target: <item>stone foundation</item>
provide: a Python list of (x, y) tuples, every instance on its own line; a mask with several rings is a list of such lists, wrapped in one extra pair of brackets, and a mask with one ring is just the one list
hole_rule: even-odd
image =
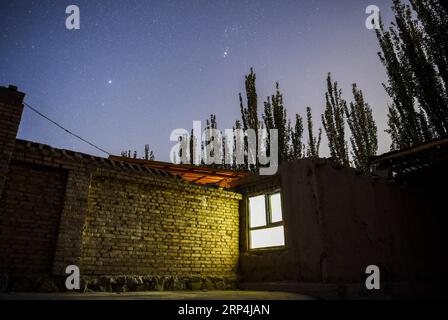
[(79, 290), (67, 290), (65, 286), (66, 277), (62, 276), (34, 276), (10, 275), (2, 274), (0, 277), (0, 293), (7, 292), (37, 292), (46, 293), (69, 292), (127, 292), (150, 291), (169, 291), (192, 290), (231, 290), (237, 288), (237, 279), (229, 277), (201, 277), (197, 276), (185, 277), (151, 275), (139, 276), (135, 275), (109, 276), (89, 276), (81, 277), (81, 286)]

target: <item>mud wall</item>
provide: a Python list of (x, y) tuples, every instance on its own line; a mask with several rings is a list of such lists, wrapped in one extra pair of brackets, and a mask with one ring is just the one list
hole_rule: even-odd
[[(433, 202), (424, 192), (414, 188), (407, 188), (381, 178), (363, 175), (353, 169), (343, 168), (331, 161), (320, 159), (304, 159), (282, 166), (277, 176), (269, 179), (254, 180), (240, 190), (246, 197), (259, 190), (260, 186), (264, 184), (266, 190), (280, 188), (282, 195), (286, 243), (285, 248), (276, 250), (249, 250), (245, 239), (241, 245), (241, 274), (244, 281), (277, 281), (286, 280), (302, 282), (346, 283), (365, 281), (365, 267), (372, 264), (380, 266), (383, 281), (425, 281), (437, 277), (442, 268), (439, 263), (441, 258), (440, 239), (433, 213)], [(243, 215), (247, 216), (244, 203), (241, 207), (242, 223), (242, 232), (247, 233), (247, 223)]]

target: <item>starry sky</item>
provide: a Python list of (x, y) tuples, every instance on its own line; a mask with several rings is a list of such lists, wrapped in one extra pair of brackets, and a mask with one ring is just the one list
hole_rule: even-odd
[[(379, 153), (388, 151), (390, 142), (385, 130), (388, 98), (381, 83), (386, 81), (386, 73), (377, 56), (378, 45), (375, 33), (365, 27), (365, 8), (373, 3), (381, 9), (384, 21), (391, 21), (391, 0), (207, 0), (108, 0), (40, 1), (22, 0), (0, 0), (0, 62), (0, 85), (15, 84), (26, 94), (25, 101), (66, 127), (114, 154), (128, 149), (137, 150), (142, 156), (145, 144), (150, 144), (158, 160), (169, 161), (169, 152), (174, 143), (168, 139), (174, 128), (192, 128), (192, 120), (204, 120), (216, 112), (219, 129), (230, 128), (240, 116), (238, 94), (244, 90), (244, 76), (252, 66), (256, 71), (260, 110), (265, 97), (273, 93), (275, 81), (279, 81), (290, 118), (295, 112), (304, 115), (306, 106), (313, 107), (315, 126), (321, 126), (320, 115), (324, 107), (325, 78), (328, 71), (338, 81), (347, 100), (352, 100), (351, 83), (357, 82), (373, 110), (379, 129)], [(67, 134), (29, 110), (25, 109), (18, 137), (62, 148), (103, 156), (101, 152)], [(80, 7), (81, 30), (67, 30), (65, 8), (73, 3)], [(323, 157), (328, 155), (327, 140), (323, 138), (321, 150)]]

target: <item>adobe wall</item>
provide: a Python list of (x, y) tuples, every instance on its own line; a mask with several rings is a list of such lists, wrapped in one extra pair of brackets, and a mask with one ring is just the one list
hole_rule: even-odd
[[(442, 267), (441, 252), (438, 231), (432, 211), (432, 201), (423, 191), (403, 187), (383, 179), (366, 176), (358, 173), (354, 169), (342, 168), (331, 161), (320, 159), (305, 159), (283, 165), (277, 176), (262, 183), (267, 191), (281, 187), (285, 225), (286, 248), (278, 250), (248, 250), (247, 240), (243, 238), (240, 259), (242, 281), (248, 282), (289, 280), (299, 282), (330, 283), (363, 283), (366, 277), (365, 268), (373, 263), (381, 268), (383, 281), (427, 281), (438, 276)], [(260, 190), (260, 181), (254, 180), (239, 191), (248, 196)], [(242, 231), (246, 232), (247, 224), (244, 217), (245, 206), (241, 205)]]

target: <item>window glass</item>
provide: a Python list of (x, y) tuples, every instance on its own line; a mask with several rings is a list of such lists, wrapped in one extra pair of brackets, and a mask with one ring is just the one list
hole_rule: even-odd
[(250, 231), (250, 245), (251, 249), (264, 248), (282, 246), (285, 244), (284, 239), (284, 226), (279, 226), (277, 227), (267, 228), (258, 230), (254, 230)]
[(271, 221), (272, 223), (281, 222), (282, 220), (282, 215), (281, 198), (280, 193), (277, 193), (270, 196), (270, 201), (271, 217)]
[(260, 195), (262, 196), (258, 196), (249, 198), (249, 202), (250, 224), (250, 228), (260, 227), (262, 226), (266, 226), (267, 223), (266, 218), (266, 214), (265, 195)]

